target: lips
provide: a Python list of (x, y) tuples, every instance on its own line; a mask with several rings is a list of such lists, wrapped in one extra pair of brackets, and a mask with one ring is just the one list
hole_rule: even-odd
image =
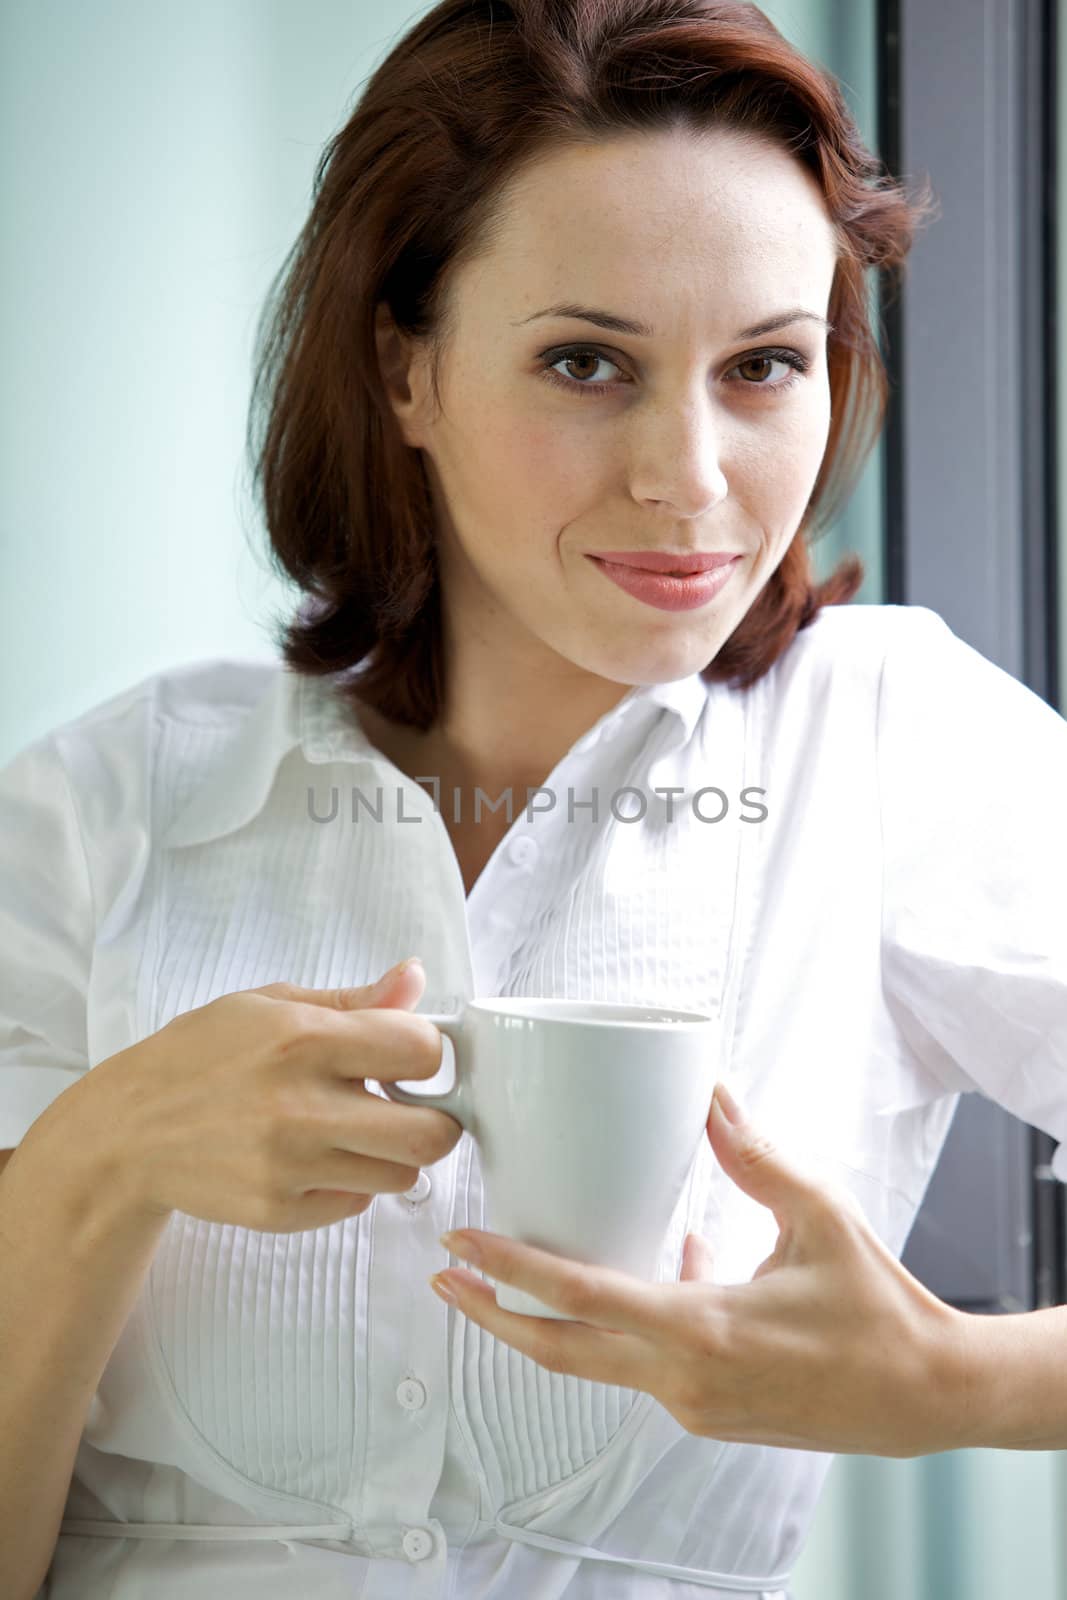
[(640, 570), (676, 576), (686, 576), (723, 566), (736, 559), (737, 552), (687, 552), (666, 553), (651, 551), (594, 551), (586, 553), (595, 559)]
[[(661, 571), (643, 570), (634, 565), (603, 559), (598, 556), (586, 555), (591, 564), (612, 583), (635, 599), (647, 605), (666, 612), (683, 612), (695, 610), (711, 602), (729, 581), (734, 567), (741, 558), (737, 556), (716, 562), (704, 571), (695, 571), (683, 577), (676, 577)], [(676, 556), (667, 559), (677, 560)]]

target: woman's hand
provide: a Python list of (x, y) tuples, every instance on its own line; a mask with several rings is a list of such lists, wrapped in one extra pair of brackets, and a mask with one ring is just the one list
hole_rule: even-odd
[(402, 1193), (416, 1184), (420, 1169), (445, 1157), (463, 1135), (459, 1122), (436, 1108), (401, 1106), (367, 1089), (364, 1082), (432, 1078), (441, 1064), (441, 1038), (434, 1024), (407, 1012), (424, 990), (425, 973), (418, 967), (392, 970), (376, 985), (326, 991), (282, 983), (226, 994), (177, 1017), (153, 1035), (99, 1064), (54, 1103), (74, 1119), (69, 1137), (106, 1151), (105, 1167), (129, 1196), (132, 1208), (156, 1215), (178, 1210), (195, 1217), (269, 1232), (290, 1233), (322, 1227), (367, 1210), (376, 1193)]
[(727, 1097), (718, 1085), (706, 1126), (713, 1153), (731, 1181), (776, 1215), (778, 1244), (746, 1284), (715, 1285), (710, 1247), (701, 1236), (687, 1233), (679, 1282), (651, 1284), (619, 1271), (593, 1267), (477, 1229), (442, 1236), (444, 1244), (465, 1260), (464, 1239), (482, 1246), (478, 1268), (492, 1278), (529, 1293), (576, 1321), (524, 1316), (497, 1308), (493, 1289), (472, 1273), (454, 1269), (437, 1276), (455, 1290), (458, 1308), (487, 1331), (551, 1371), (649, 1392), (694, 1436), (799, 1449), (905, 1458), (954, 1448), (965, 1432), (966, 1316), (935, 1297), (903, 1268), (874, 1232), (853, 1196), (818, 1182), (746, 1122), (730, 1123), (719, 1106)]

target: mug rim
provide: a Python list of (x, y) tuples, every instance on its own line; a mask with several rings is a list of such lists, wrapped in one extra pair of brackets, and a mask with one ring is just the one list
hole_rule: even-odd
[[(607, 1000), (586, 1000), (555, 997), (500, 996), (471, 999), (459, 1010), (473, 1010), (489, 1016), (516, 1017), (520, 1020), (536, 1020), (541, 1023), (589, 1026), (598, 1028), (623, 1026), (673, 1030), (700, 1029), (717, 1023), (719, 1019), (712, 1013), (686, 1008)], [(540, 1007), (561, 1007), (565, 1014), (553, 1015)], [(567, 1008), (581, 1009), (582, 1015), (567, 1015)], [(534, 1008), (528, 1016), (524, 1016), (524, 1008)], [(590, 1010), (604, 1015), (589, 1015)]]

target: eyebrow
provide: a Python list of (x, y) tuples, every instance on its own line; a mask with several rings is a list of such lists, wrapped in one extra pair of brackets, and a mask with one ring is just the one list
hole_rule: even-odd
[[(646, 338), (655, 338), (655, 331), (647, 324), (599, 309), (561, 302), (511, 324), (516, 326), (545, 317), (568, 318), (590, 322), (608, 331)], [(831, 333), (835, 326), (825, 318), (804, 308), (794, 307), (776, 314), (752, 326), (742, 330), (735, 336), (739, 339), (755, 337), (772, 332), (800, 320), (814, 321)]]

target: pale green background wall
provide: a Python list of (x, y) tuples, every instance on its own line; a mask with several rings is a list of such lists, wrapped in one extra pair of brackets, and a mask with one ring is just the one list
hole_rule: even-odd
[[(0, 443), (0, 763), (30, 738), (161, 667), (216, 653), (269, 657), (268, 608), (285, 606), (287, 594), (265, 568), (246, 486), (243, 451), (253, 326), (268, 283), (307, 214), (313, 169), (323, 143), (344, 119), (366, 72), (423, 8), (375, 0), (204, 0), (178, 5), (120, 0), (9, 0), (0, 6), (0, 344), (4, 354)], [(1067, 1600), (1063, 1550), (1067, 1478), (1061, 1454), (960, 1452), (912, 1462), (838, 1457), (795, 1579), (795, 1600)], [(874, 143), (873, 8), (862, 0), (784, 0), (764, 8), (791, 38), (840, 75), (864, 133)], [(880, 599), (878, 452), (820, 561), (849, 546), (866, 555), (871, 576), (859, 598)]]

